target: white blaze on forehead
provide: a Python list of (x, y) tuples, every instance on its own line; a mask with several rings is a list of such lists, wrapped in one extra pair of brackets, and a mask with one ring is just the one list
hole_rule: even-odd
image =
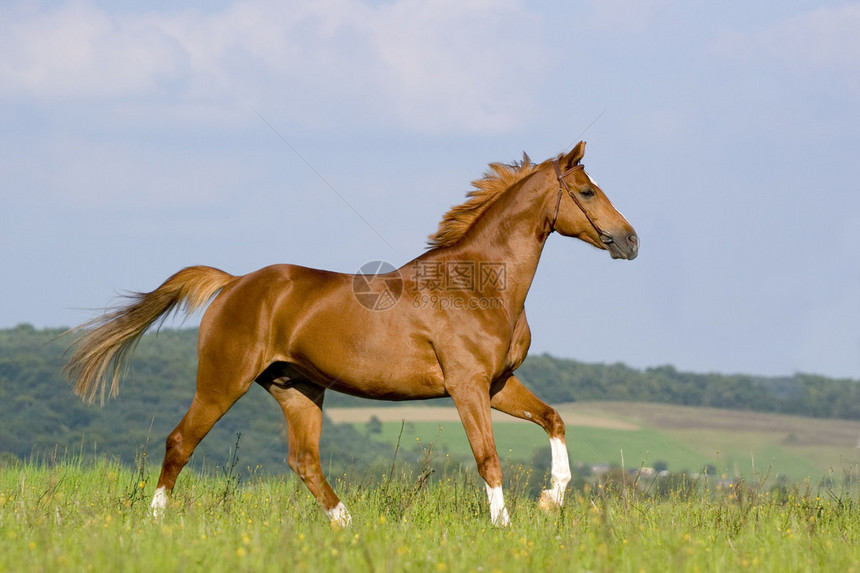
[[(588, 173), (583, 170), (586, 176), (589, 180), (592, 185), (598, 188), (600, 188), (600, 187), (596, 182)], [(616, 209), (616, 210), (620, 216), (624, 217), (624, 216), (621, 212)]]

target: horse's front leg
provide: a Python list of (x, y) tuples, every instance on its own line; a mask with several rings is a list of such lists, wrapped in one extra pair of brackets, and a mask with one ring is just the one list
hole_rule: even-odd
[(501, 466), (495, 444), (492, 426), (489, 389), (480, 384), (472, 388), (449, 391), (455, 403), (476, 461), (479, 474), (484, 480), (488, 497), (492, 525), (508, 526), (510, 521), (503, 495)]
[(543, 490), (540, 497), (540, 506), (544, 511), (559, 507), (563, 504), (565, 492), (571, 477), (571, 473), (567, 448), (565, 442), (565, 425), (557, 411), (538, 398), (514, 376), (510, 376), (491, 399), (491, 407), (518, 418), (530, 421), (542, 427), (548, 434), (552, 454), (551, 481), (551, 489)]

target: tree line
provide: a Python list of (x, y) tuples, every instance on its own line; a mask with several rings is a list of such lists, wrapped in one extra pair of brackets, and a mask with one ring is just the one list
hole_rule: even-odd
[[(118, 397), (102, 407), (81, 402), (60, 374), (73, 336), (61, 336), (65, 329), (36, 329), (26, 324), (0, 331), (0, 459), (50, 458), (59, 455), (113, 455), (128, 463), (140, 463), (143, 451), (151, 464), (160, 465), (164, 439), (183, 416), (195, 391), (197, 329), (167, 329), (144, 335)], [(860, 419), (860, 384), (854, 380), (838, 380), (803, 374), (781, 377), (689, 373), (667, 366), (639, 370), (620, 364), (590, 364), (543, 355), (529, 357), (516, 373), (536, 394), (549, 403), (595, 400), (639, 401), (781, 413), (828, 418)], [(237, 434), (241, 434), (239, 458), (244, 466), (261, 467), (269, 471), (286, 471), (286, 428), (280, 408), (260, 387), (254, 386), (213, 429), (195, 453), (195, 462), (207, 466), (223, 466), (235, 453)], [(330, 468), (346, 467), (355, 462), (391, 459), (393, 452), (350, 425), (336, 425), (325, 420), (321, 449)], [(326, 406), (390, 406), (389, 402), (372, 402), (332, 392), (326, 395)], [(426, 404), (450, 405), (450, 399), (426, 401)]]

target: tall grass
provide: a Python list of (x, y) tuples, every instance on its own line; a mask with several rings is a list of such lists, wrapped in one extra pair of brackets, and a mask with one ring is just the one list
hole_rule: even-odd
[(183, 472), (164, 518), (155, 520), (147, 512), (155, 481), (154, 468), (129, 468), (107, 460), (82, 463), (73, 459), (51, 463), (28, 463), (0, 468), (0, 571), (443, 571), (632, 571), (753, 569), (768, 571), (858, 570), (860, 524), (857, 493), (830, 490), (814, 491), (803, 484), (766, 491), (742, 483), (719, 489), (703, 483), (661, 497), (626, 482), (574, 490), (561, 510), (545, 515), (528, 492), (527, 482), (536, 478), (525, 469), (507, 468), (513, 474), (506, 492), (513, 526), (502, 530), (490, 526), (485, 493), (475, 472), (444, 465), (391, 471), (382, 467), (377, 475), (339, 475), (335, 485), (353, 515), (353, 525), (346, 529), (332, 528), (300, 480), (257, 475), (249, 469), (211, 474)]

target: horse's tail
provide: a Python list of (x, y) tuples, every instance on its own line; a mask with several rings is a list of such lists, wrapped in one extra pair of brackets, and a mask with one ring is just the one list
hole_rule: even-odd
[(91, 329), (71, 345), (72, 355), (63, 371), (73, 384), (75, 393), (88, 402), (93, 402), (97, 395), (104, 404), (107, 383), (110, 378), (110, 397), (115, 397), (118, 393), (120, 379), (127, 369), (126, 362), (131, 356), (141, 336), (152, 324), (165, 319), (171, 311), (179, 311), (190, 314), (207, 304), (221, 289), (237, 277), (208, 266), (195, 266), (183, 269), (166, 280), (160, 287), (149, 293), (133, 293), (127, 296), (131, 302), (108, 312), (97, 318), (71, 330), (66, 334), (85, 329)]

